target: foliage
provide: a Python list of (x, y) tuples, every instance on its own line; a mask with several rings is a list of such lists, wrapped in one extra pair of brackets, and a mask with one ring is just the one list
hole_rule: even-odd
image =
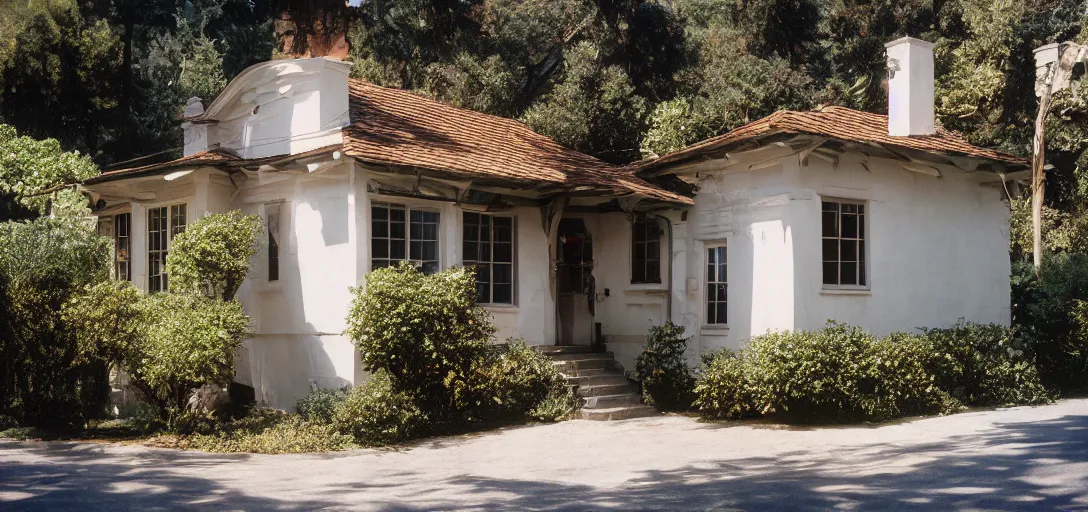
[(1004, 404), (1041, 404), (1051, 399), (1042, 386), (1029, 355), (1011, 348), (1011, 330), (1000, 326), (961, 323), (946, 329), (927, 329), (916, 335), (896, 334), (878, 339), (857, 328), (831, 322), (821, 331), (777, 332), (755, 337), (738, 353), (723, 351), (704, 358), (704, 368), (696, 389), (696, 404), (705, 416), (713, 418), (737, 418), (772, 413), (793, 421), (822, 421), (885, 420), (907, 415), (954, 412), (965, 406)]
[(194, 295), (160, 293), (148, 297), (149, 322), (139, 357), (124, 362), (126, 371), (152, 396), (146, 397), (168, 410), (180, 410), (185, 406), (190, 390), (206, 383), (214, 383), (225, 387), (234, 377), (235, 352), (248, 334), (249, 319), (237, 301), (226, 302)]
[(413, 397), (404, 392), (394, 390), (392, 380), (387, 372), (380, 370), (371, 375), (369, 380), (363, 385), (353, 388), (346, 398), (338, 407), (333, 417), (333, 423), (340, 432), (350, 435), (359, 443), (366, 446), (378, 446), (403, 441), (427, 432), (429, 427), (427, 415), (418, 408)]
[(329, 423), (309, 420), (297, 415), (269, 409), (255, 408), (243, 417), (217, 426), (211, 433), (199, 433), (185, 438), (179, 443), (182, 447), (213, 452), (270, 453), (268, 454), (338, 451), (354, 448), (355, 444), (350, 436), (337, 431), (336, 427)]
[(694, 404), (704, 416), (716, 419), (736, 419), (753, 416), (759, 413), (753, 392), (754, 387), (747, 379), (748, 374), (744, 366), (745, 362), (736, 351), (720, 350), (704, 356), (702, 375), (694, 390), (697, 396)]
[(143, 292), (127, 281), (116, 281), (110, 280), (87, 286), (63, 304), (61, 312), (63, 320), (73, 328), (81, 352), (85, 354), (98, 354), (109, 362), (117, 362), (141, 358), (143, 330), (149, 318), (149, 313)]
[(350, 392), (350, 388), (328, 389), (316, 387), (312, 382), (311, 393), (296, 403), (296, 411), (304, 420), (326, 423), (331, 423), (337, 410), (345, 400)]
[(31, 222), (0, 224), (0, 308), (4, 314), (0, 327), (0, 356), (0, 415), (10, 416), (22, 426), (58, 427), (80, 426), (88, 419), (102, 414), (108, 393), (106, 363), (102, 355), (81, 346), (72, 326), (61, 316), (61, 306), (84, 287), (107, 279), (109, 253), (107, 240), (99, 236), (85, 222), (68, 219), (39, 219)]
[(998, 405), (1012, 403), (1040, 403), (1049, 400), (1048, 396), (1041, 384), (1032, 359), (1024, 346), (1017, 342), (1008, 328), (996, 325), (981, 325), (961, 322), (949, 328), (939, 329), (922, 329), (922, 336), (927, 344), (929, 353), (928, 370), (933, 375), (935, 385), (963, 403), (969, 405)]
[(167, 272), (170, 277), (170, 285), (173, 290), (191, 293), (204, 293), (228, 301), (232, 300), (248, 273), (250, 260), (257, 250), (262, 224), (260, 217), (253, 215), (243, 215), (239, 210), (204, 216), (190, 223), (183, 232), (173, 237), (167, 261)]
[(475, 305), (476, 285), (472, 269), (456, 268), (427, 276), (410, 264), (404, 263), (400, 266), (375, 270), (366, 276), (365, 286), (353, 289), (354, 297), (349, 311), (347, 333), (362, 353), (362, 367), (368, 371), (387, 371), (394, 391), (406, 393), (417, 401), (416, 405), (435, 422), (456, 422), (469, 406), (479, 401), (479, 396), (470, 396), (472, 372), (488, 350), (489, 341), (495, 330), (485, 310)]
[(472, 383), (475, 393), (484, 398), (478, 406), (482, 410), (478, 414), (493, 417), (521, 417), (530, 416), (547, 421), (554, 421), (573, 411), (573, 407), (568, 410), (564, 407), (573, 401), (573, 393), (562, 376), (547, 357), (533, 349), (521, 339), (511, 339), (504, 344), (495, 346), (481, 362), (475, 374), (478, 378)]
[[(13, 197), (22, 206), (38, 214), (47, 213), (46, 208), (51, 197), (49, 190), (60, 185), (78, 182), (98, 174), (98, 169), (90, 158), (77, 152), (64, 152), (56, 139), (36, 140), (30, 137), (18, 135), (14, 127), (0, 123), (0, 200)], [(85, 209), (85, 199), (80, 195), (66, 190), (63, 205), (69, 206), (69, 211)]]
[(635, 371), (641, 383), (643, 396), (646, 402), (662, 410), (686, 410), (690, 408), (694, 399), (695, 378), (687, 362), (686, 353), (689, 337), (684, 337), (684, 327), (670, 323), (652, 327), (644, 348), (635, 361)]
[(1085, 302), (1088, 298), (1088, 255), (1080, 253), (1054, 254), (1045, 258), (1038, 277), (1027, 262), (1014, 263), (1012, 283), (1012, 314), (1020, 344), (1034, 354), (1041, 380), (1050, 389), (1066, 392), (1088, 389), (1088, 319), (1085, 315)]

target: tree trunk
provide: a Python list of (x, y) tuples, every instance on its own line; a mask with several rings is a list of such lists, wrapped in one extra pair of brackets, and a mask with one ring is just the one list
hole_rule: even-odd
[(1051, 88), (1051, 80), (1052, 74), (1049, 74), (1040, 103), (1035, 126), (1035, 135), (1033, 139), (1032, 184), (1032, 215), (1033, 237), (1033, 262), (1037, 276), (1042, 263), (1043, 247), (1042, 243), (1041, 220), (1043, 204), (1045, 197), (1045, 121), (1050, 107), (1052, 95)]

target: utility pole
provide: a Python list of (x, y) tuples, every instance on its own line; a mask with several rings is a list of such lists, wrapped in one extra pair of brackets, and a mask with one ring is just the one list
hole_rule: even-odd
[(1088, 56), (1088, 46), (1067, 42), (1048, 45), (1035, 49), (1036, 75), (1036, 94), (1039, 98), (1039, 105), (1035, 125), (1035, 133), (1033, 139), (1032, 186), (1033, 261), (1037, 276), (1042, 263), (1042, 244), (1041, 221), (1043, 204), (1045, 197), (1045, 122), (1051, 106), (1053, 93), (1068, 87), (1074, 65)]

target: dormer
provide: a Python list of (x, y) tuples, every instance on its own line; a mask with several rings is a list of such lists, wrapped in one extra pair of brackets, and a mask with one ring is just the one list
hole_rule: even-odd
[(341, 128), (349, 124), (348, 76), (352, 64), (328, 58), (270, 60), (250, 67), (232, 80), (216, 98), (204, 109), (199, 98), (191, 98), (184, 114), (185, 156), (210, 149), (224, 149), (246, 159), (302, 153), (342, 142)]

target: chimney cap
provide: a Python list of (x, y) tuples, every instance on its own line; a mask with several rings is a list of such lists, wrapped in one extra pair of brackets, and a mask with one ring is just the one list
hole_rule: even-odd
[(897, 39), (890, 42), (886, 43), (885, 47), (888, 48), (905, 44), (910, 44), (925, 47), (923, 48), (931, 49), (934, 47), (934, 43), (908, 36)]

